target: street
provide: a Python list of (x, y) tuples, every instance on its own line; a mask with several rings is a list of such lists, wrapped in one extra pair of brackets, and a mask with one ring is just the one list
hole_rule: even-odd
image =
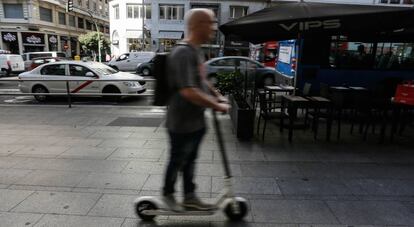
[[(144, 96), (140, 97), (125, 97), (121, 100), (117, 102), (112, 102), (104, 100), (102, 97), (72, 97), (73, 104), (80, 105), (99, 105), (122, 106), (147, 106), (151, 105), (152, 100), (151, 96)], [(50, 97), (50, 99), (43, 103), (39, 102), (32, 96), (18, 96), (0, 95), (0, 104), (6, 104), (15, 105), (19, 104), (32, 105), (34, 106), (39, 105), (68, 105), (68, 101), (66, 97)], [(13, 75), (10, 77), (0, 77), (0, 93), (20, 93), (17, 82), (1, 81), (3, 78), (4, 80), (11, 79), (17, 79), (17, 75)], [(154, 82), (147, 82), (145, 86), (146, 86), (147, 90), (144, 95), (152, 93), (154, 88)]]

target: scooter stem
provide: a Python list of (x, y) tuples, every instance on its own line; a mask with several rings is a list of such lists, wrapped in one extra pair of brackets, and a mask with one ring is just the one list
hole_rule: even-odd
[(219, 148), (221, 155), (224, 168), (225, 178), (231, 178), (231, 171), (229, 167), (227, 155), (225, 149), (223, 138), (223, 136), (221, 130), (220, 124), (217, 118), (216, 112), (213, 109), (212, 111), (214, 124), (218, 142)]

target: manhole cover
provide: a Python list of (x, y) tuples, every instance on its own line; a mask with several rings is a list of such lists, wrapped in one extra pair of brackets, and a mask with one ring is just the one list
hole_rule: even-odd
[(124, 117), (120, 117), (116, 119), (108, 124), (107, 126), (112, 126), (131, 127), (160, 127), (164, 120), (163, 118), (136, 118)]

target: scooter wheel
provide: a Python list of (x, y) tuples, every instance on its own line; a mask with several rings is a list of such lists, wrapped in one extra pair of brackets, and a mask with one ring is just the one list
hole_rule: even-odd
[(246, 201), (239, 201), (241, 200), (237, 201), (239, 207), (239, 211), (237, 214), (233, 207), (231, 203), (228, 203), (224, 209), (224, 212), (229, 219), (233, 221), (239, 221), (244, 218), (247, 214), (248, 210), (248, 206)]
[(157, 216), (155, 215), (148, 215), (143, 213), (143, 211), (150, 210), (156, 210), (158, 209), (156, 205), (152, 202), (148, 201), (142, 201), (136, 204), (136, 212), (137, 214), (142, 220), (147, 221), (151, 221)]

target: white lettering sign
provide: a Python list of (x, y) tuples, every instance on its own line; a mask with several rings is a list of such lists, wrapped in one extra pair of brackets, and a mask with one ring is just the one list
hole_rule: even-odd
[(41, 43), (41, 38), (39, 37), (37, 37), (33, 35), (29, 37), (26, 37), (26, 41), (29, 43), (31, 43), (36, 44)]
[(290, 64), (291, 60), (292, 48), (291, 46), (281, 46), (279, 49), (279, 54), (278, 61), (285, 63)]
[(8, 34), (3, 35), (3, 38), (4, 40), (9, 42), (16, 41), (16, 36), (10, 33), (6, 33)]
[(53, 44), (57, 43), (57, 38), (55, 36), (51, 36), (49, 39), (50, 43), (54, 43)]
[(319, 28), (328, 29), (333, 29), (340, 28), (341, 26), (341, 21), (338, 19), (331, 19), (333, 20), (316, 21), (296, 22), (289, 24), (279, 24), (279, 26), (280, 26), (287, 31), (290, 31), (295, 28), (298, 27), (299, 31), (307, 31), (313, 29)]

